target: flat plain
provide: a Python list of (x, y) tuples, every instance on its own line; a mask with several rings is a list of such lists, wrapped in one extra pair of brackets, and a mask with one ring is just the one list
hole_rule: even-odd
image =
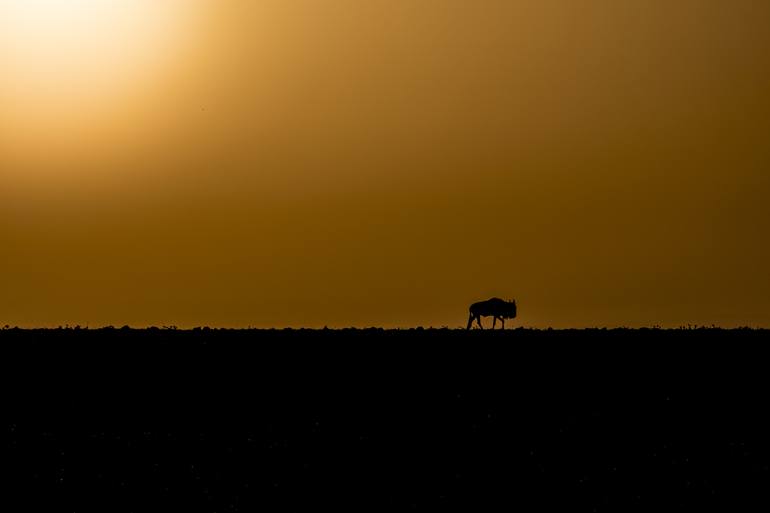
[(0, 330), (3, 414), (2, 465), (8, 489), (33, 511), (206, 511), (305, 510), (309, 508), (502, 510), (647, 511), (669, 506), (678, 509), (762, 510), (769, 503), (770, 453), (768, 410), (770, 332), (750, 329), (534, 330), (365, 329), (321, 330), (110, 329)]

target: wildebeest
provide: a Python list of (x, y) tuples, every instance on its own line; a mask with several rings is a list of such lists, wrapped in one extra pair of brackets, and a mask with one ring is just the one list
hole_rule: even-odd
[(494, 330), (497, 319), (501, 320), (503, 330), (505, 327), (505, 318), (512, 319), (516, 317), (517, 313), (517, 308), (515, 300), (510, 301), (506, 301), (499, 298), (492, 298), (488, 300), (474, 303), (469, 308), (470, 315), (466, 329), (470, 329), (474, 320), (482, 330), (481, 317), (493, 316), (493, 328)]

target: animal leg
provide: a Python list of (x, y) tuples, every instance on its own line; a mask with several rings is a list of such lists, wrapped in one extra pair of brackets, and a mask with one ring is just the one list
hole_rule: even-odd
[(497, 318), (496, 316), (493, 316), (493, 324), (492, 329), (494, 330), (496, 326)]
[(481, 321), (481, 315), (477, 315), (479, 316), (476, 316), (476, 320), (479, 327), (479, 328), (483, 330), (484, 329), (482, 324)]
[(467, 328), (467, 330), (471, 329), (473, 321), (475, 317), (471, 312), (468, 322), (466, 330)]

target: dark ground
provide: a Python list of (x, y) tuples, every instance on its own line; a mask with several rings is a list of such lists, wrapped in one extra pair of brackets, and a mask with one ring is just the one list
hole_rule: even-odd
[(23, 499), (23, 506), (2, 511), (217, 511), (356, 509), (445, 509), (484, 510), (629, 511), (688, 510), (763, 511), (770, 507), (770, 422), (768, 418), (770, 332), (745, 330), (489, 331), (412, 330), (276, 331), (70, 330), (36, 331), (4, 330), (0, 332), (3, 414), (0, 466), (7, 491), (0, 500)]

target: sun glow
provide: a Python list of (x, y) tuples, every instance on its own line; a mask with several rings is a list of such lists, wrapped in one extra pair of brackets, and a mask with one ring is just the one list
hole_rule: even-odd
[(58, 131), (65, 131), (77, 118), (110, 109), (125, 99), (125, 95), (135, 93), (160, 76), (174, 61), (189, 35), (199, 0), (0, 0), (0, 107), (6, 122), (13, 121), (16, 128), (27, 127), (39, 132), (55, 125)]

